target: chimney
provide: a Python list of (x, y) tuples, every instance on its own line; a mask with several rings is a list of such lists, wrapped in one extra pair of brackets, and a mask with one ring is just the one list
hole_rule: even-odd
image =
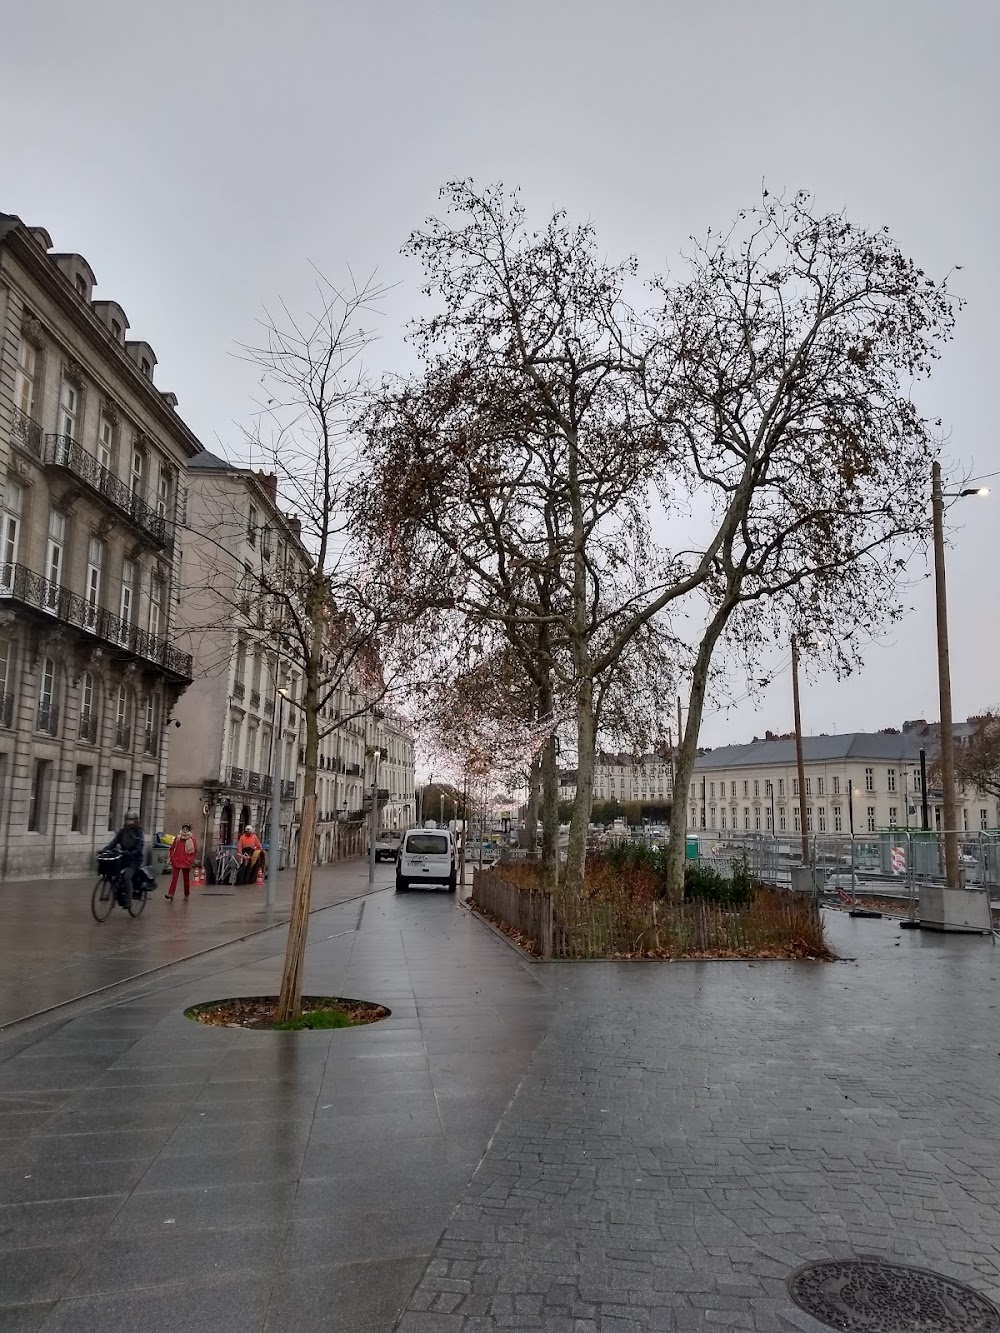
[(301, 539), (301, 521), (297, 515), (288, 515), (286, 518), (289, 528), (296, 539)]
[(260, 484), (268, 496), (271, 502), (276, 505), (277, 501), (277, 478), (275, 473), (266, 473), (261, 470), (257, 470), (256, 476)]

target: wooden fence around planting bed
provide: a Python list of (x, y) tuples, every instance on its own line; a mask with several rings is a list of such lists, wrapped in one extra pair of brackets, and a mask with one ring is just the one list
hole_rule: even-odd
[(500, 870), (492, 868), (474, 872), (472, 904), (529, 939), (535, 952), (544, 959), (563, 958), (720, 956), (725, 957), (828, 957), (818, 905), (814, 899), (782, 890), (758, 889), (749, 905), (735, 907), (698, 901), (677, 904), (624, 897), (614, 901), (543, 892), (506, 879)]

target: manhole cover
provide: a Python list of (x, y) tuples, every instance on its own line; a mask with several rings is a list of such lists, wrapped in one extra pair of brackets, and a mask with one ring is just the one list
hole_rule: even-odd
[(827, 1325), (854, 1333), (995, 1333), (1000, 1327), (1000, 1312), (987, 1298), (961, 1283), (932, 1271), (874, 1260), (819, 1261), (798, 1269), (787, 1281), (792, 1300), (802, 1309)]

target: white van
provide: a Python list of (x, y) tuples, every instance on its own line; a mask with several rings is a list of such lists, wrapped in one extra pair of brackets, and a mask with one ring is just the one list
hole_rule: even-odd
[(421, 883), (446, 883), (448, 892), (455, 893), (457, 885), (457, 852), (454, 834), (447, 829), (435, 827), (409, 830), (404, 834), (396, 861), (396, 891), (400, 892)]

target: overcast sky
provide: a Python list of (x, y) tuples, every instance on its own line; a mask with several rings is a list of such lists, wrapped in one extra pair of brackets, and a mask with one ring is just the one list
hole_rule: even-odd
[[(236, 342), (252, 339), (260, 307), (282, 296), (295, 308), (308, 297), (311, 263), (336, 280), (350, 267), (397, 285), (385, 303), (379, 363), (403, 366), (402, 324), (414, 308), (419, 272), (397, 254), (409, 231), (434, 209), (439, 184), (458, 175), (519, 186), (539, 218), (554, 204), (594, 221), (609, 255), (637, 252), (647, 271), (674, 265), (688, 235), (725, 222), (767, 188), (812, 190), (821, 209), (845, 209), (858, 223), (887, 227), (921, 266), (937, 275), (960, 263), (956, 286), (969, 303), (935, 379), (921, 391), (920, 406), (947, 423), (951, 465), (968, 474), (1000, 471), (997, 389), (1000, 362), (997, 146), (1000, 5), (994, 0), (453, 0), (37, 0), (0, 0), (0, 208), (50, 230), (56, 249), (82, 252), (97, 273), (99, 297), (117, 299), (159, 358), (157, 385), (178, 393), (181, 413), (207, 446), (234, 455), (252, 409), (253, 375), (232, 353)], [(804, 687), (803, 712), (807, 732), (874, 728), (937, 715), (933, 604), (925, 581), (905, 622), (869, 651), (865, 671), (846, 683), (815, 674)], [(997, 577), (1000, 483), (993, 498), (963, 501), (950, 512), (949, 579), (955, 715), (1000, 702)], [(703, 740), (717, 745), (792, 725), (787, 670), (760, 698), (707, 718)]]

